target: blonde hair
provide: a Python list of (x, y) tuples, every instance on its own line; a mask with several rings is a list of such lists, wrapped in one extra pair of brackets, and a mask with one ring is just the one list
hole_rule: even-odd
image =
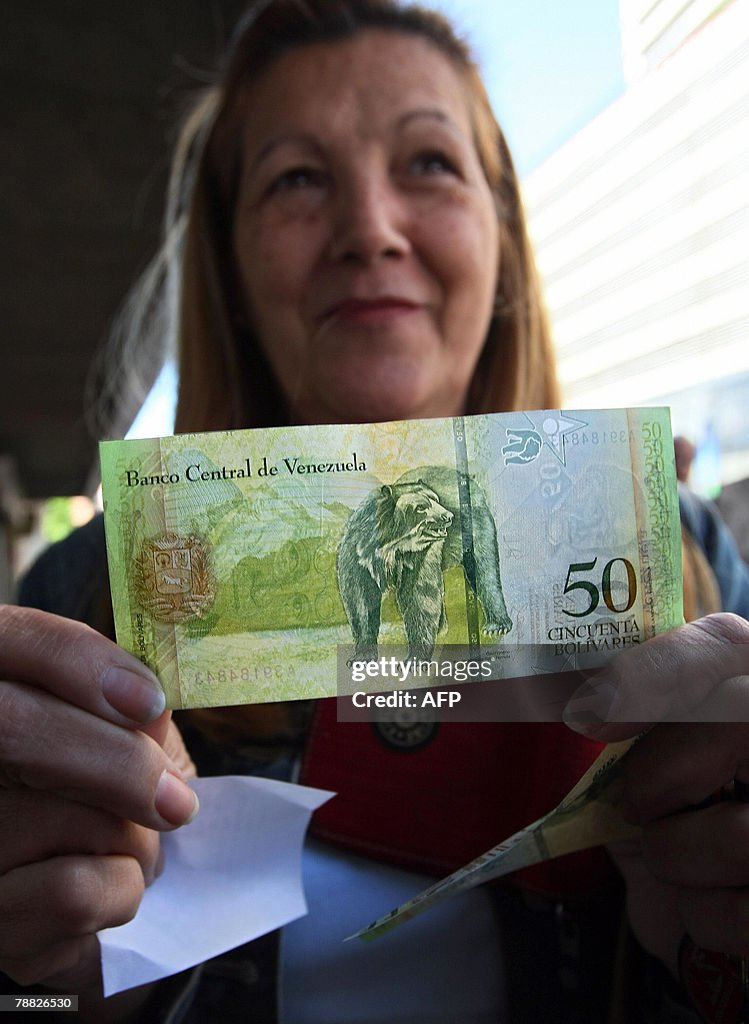
[(692, 621), (705, 615), (723, 610), (721, 595), (716, 577), (702, 550), (686, 528), (682, 527), (682, 560), (684, 617), (687, 622)]

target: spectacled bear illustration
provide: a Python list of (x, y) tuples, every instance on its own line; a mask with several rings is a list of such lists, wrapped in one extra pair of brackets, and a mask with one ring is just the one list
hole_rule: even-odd
[(376, 658), (382, 596), (392, 589), (403, 618), (410, 656), (430, 658), (439, 631), (446, 625), (443, 572), (452, 566), (460, 565), (484, 612), (484, 633), (495, 636), (507, 633), (513, 628), (502, 593), (499, 556), (495, 523), (485, 495), (475, 480), (469, 477), (474, 550), (464, 559), (458, 481), (455, 469), (435, 466), (418, 468), (373, 492), (349, 517), (337, 551), (337, 574), (339, 590), (353, 635), (357, 658)]

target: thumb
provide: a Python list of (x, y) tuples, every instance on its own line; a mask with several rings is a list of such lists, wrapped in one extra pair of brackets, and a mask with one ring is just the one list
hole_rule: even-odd
[(746, 679), (739, 678), (749, 673), (749, 623), (734, 614), (720, 613), (697, 620), (654, 638), (619, 655), (606, 668), (576, 690), (563, 711), (564, 721), (573, 729), (595, 739), (610, 742), (626, 738), (644, 730), (648, 724), (666, 721), (749, 721), (749, 690)]

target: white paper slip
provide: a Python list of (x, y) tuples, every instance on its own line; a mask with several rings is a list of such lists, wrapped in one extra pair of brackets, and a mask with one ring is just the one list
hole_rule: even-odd
[(146, 890), (136, 917), (125, 925), (100, 931), (102, 971), (105, 996), (172, 975), (287, 924), (307, 912), (301, 877), (301, 852), (311, 813), (335, 794), (330, 792), (273, 780), (252, 777), (226, 776), (193, 780), (191, 784), (200, 797), (200, 812), (191, 824), (161, 837), (165, 860), (162, 875)]

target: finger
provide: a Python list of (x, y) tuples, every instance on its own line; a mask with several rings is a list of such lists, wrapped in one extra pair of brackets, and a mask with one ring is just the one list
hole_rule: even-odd
[(678, 895), (676, 889), (655, 877), (645, 863), (639, 840), (608, 844), (607, 849), (612, 856), (627, 885), (627, 913), (631, 926), (641, 945), (654, 956), (663, 960), (676, 977), (678, 973), (677, 962), (678, 950), (685, 929), (678, 910)]
[[(746, 686), (732, 689), (733, 700), (729, 708), (725, 706), (727, 696), (720, 688), (726, 680), (749, 674), (749, 623), (734, 614), (720, 613), (687, 624), (625, 651), (610, 662), (608, 666), (573, 694), (564, 711), (564, 719), (570, 727), (591, 737), (607, 741), (622, 739), (641, 731), (644, 723), (691, 720), (699, 709), (701, 719), (749, 721), (749, 703)], [(710, 702), (718, 694), (718, 705), (713, 709)]]
[(641, 841), (645, 860), (650, 870), (660, 881), (686, 888), (715, 888), (748, 885), (749, 878), (749, 807), (732, 801), (726, 801), (701, 810), (677, 814), (651, 823), (644, 828)]
[[(171, 759), (171, 753), (166, 748), (167, 740), (170, 735), (172, 727), (172, 713), (170, 709), (162, 713), (158, 718), (148, 723), (139, 725), (139, 729), (158, 743)], [(172, 740), (172, 746), (177, 750), (177, 745)]]
[(0, 832), (3, 836), (0, 852), (0, 875), (19, 867), (65, 854), (124, 855), (134, 858), (140, 865), (146, 886), (154, 880), (159, 862), (159, 833), (108, 813), (41, 791), (0, 790)]
[(736, 889), (683, 889), (678, 894), (679, 911), (687, 932), (696, 944), (701, 948), (740, 957), (749, 957), (749, 891)]
[(100, 946), (96, 935), (87, 935), (63, 941), (33, 956), (9, 956), (0, 958), (0, 970), (22, 986), (42, 984), (63, 992), (93, 992), (96, 997), (101, 998)]
[[(165, 708), (164, 693), (156, 678), (139, 660), (84, 624), (32, 609), (0, 605), (0, 679), (17, 680), (37, 686), (100, 717), (116, 723), (149, 722), (157, 718)], [(0, 699), (4, 688), (0, 683)]]
[(13, 870), (0, 878), (0, 907), (2, 911), (3, 927), (0, 931), (0, 970), (6, 970), (7, 962), (33, 960), (61, 943), (92, 934), (103, 928), (119, 926), (132, 919), (137, 911), (144, 891), (143, 874), (135, 858), (120, 856), (103, 857), (68, 855)]
[(185, 746), (181, 733), (170, 717), (167, 730), (163, 739), (159, 741), (173, 765), (179, 769), (185, 779), (197, 776), (197, 769), (190, 755)]
[[(654, 727), (637, 741), (623, 760), (624, 790), (621, 809), (628, 819), (641, 824), (676, 813), (703, 803), (724, 787), (730, 787), (735, 779), (746, 781), (749, 777), (749, 726), (743, 723), (665, 723)], [(743, 821), (743, 815), (737, 814), (736, 821)]]
[[(0, 732), (0, 786), (45, 790), (103, 810), (153, 829), (166, 830), (190, 821), (197, 810), (197, 797), (182, 780), (180, 772), (155, 741), (141, 731), (123, 728), (98, 718), (35, 687), (18, 684), (12, 687), (12, 699), (3, 702), (2, 728)], [(40, 723), (53, 723), (53, 728), (39, 729)]]

